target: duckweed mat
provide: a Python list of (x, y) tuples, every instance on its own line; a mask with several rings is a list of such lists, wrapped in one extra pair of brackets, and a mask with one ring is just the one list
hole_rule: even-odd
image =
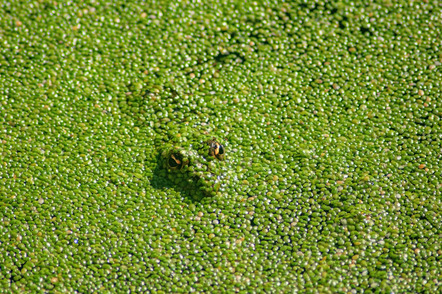
[(146, 1), (40, 1), (1, 1), (0, 12), (0, 293), (106, 293), (111, 292), (194, 293), (327, 293), (434, 293), (442, 290), (441, 205), (442, 102), (441, 3), (437, 1)]

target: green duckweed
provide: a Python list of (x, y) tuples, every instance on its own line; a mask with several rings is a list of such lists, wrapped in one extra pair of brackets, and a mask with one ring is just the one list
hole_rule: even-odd
[[(0, 6), (0, 293), (96, 293), (119, 292), (179, 293), (436, 293), (441, 290), (442, 120), (441, 77), (441, 5), (436, 1), (184, 1), (95, 1), (5, 1)], [(225, 147), (224, 161), (210, 155), (207, 142), (214, 139)], [(171, 154), (178, 156), (168, 165)]]

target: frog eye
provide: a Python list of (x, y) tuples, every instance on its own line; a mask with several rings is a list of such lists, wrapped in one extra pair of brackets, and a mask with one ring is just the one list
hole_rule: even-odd
[(212, 140), (208, 142), (209, 148), (209, 156), (213, 156), (215, 157), (218, 153), (217, 142), (216, 142)]
[(224, 158), (225, 153), (225, 149), (223, 145), (219, 144), (218, 144), (215, 155), (219, 160), (223, 160)]
[(215, 143), (215, 146), (213, 148), (213, 152), (216, 157), (219, 153), (219, 146), (221, 146), (217, 143)]
[(168, 164), (171, 169), (180, 169), (182, 166), (182, 161), (176, 157), (175, 156), (174, 154), (171, 154), (169, 160), (168, 159)]
[(224, 146), (219, 143), (214, 138), (208, 142), (209, 148), (209, 156), (212, 156), (220, 160), (223, 160), (225, 152), (225, 150)]

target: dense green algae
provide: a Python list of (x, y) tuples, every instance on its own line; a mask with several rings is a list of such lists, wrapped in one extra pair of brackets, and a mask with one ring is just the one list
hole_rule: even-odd
[[(304, 289), (308, 292), (436, 292), (441, 284), (441, 115), (441, 8), (437, 2), (304, 2), (278, 3), (233, 1), (200, 3), (164, 1), (149, 4), (94, 1), (80, 3), (39, 1), (27, 4), (16, 2), (0, 4), (0, 117), (1, 127), (0, 212), (0, 292), (51, 290), (58, 292), (150, 291), (155, 292), (278, 292)], [(227, 155), (220, 167), (226, 181), (218, 196), (202, 198), (199, 184), (183, 185), (161, 165), (161, 151), (167, 144), (191, 149), (201, 134), (219, 139), (226, 147)]]

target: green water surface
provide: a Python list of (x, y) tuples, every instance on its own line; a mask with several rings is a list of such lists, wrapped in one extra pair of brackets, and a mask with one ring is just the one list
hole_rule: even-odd
[[(436, 293), (442, 289), (442, 167), (442, 25), (442, 7), (439, 1), (69, 1), (16, 1), (0, 3), (0, 293), (124, 293), (135, 292), (168, 293), (296, 293)], [(208, 140), (214, 140), (226, 149), (223, 161), (208, 154)], [(173, 153), (185, 167), (177, 169), (166, 164)]]

